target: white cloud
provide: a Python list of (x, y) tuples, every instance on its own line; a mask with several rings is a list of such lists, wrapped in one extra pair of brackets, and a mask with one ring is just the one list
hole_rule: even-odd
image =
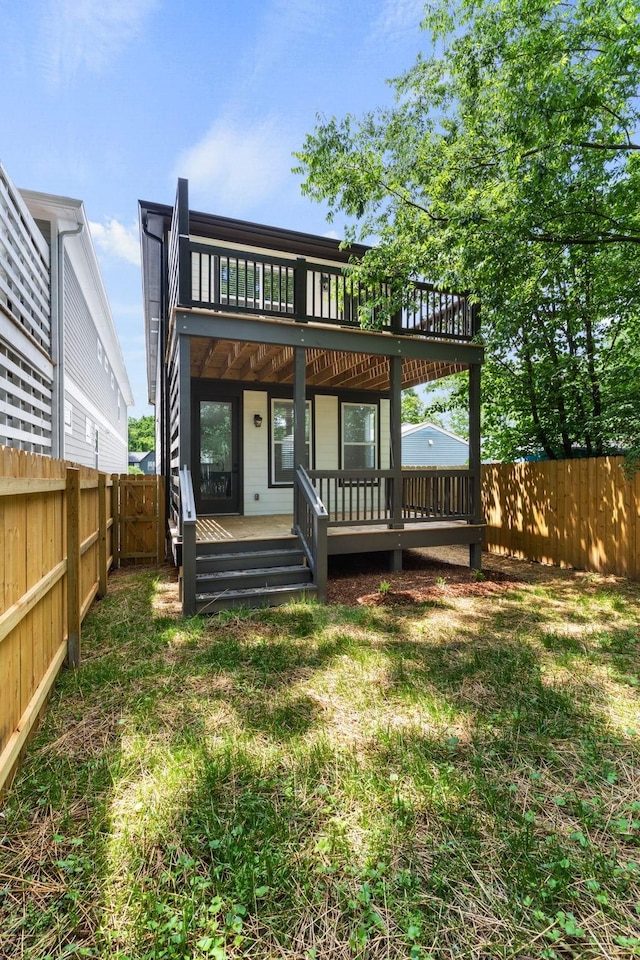
[(425, 8), (425, 0), (384, 0), (383, 8), (372, 26), (372, 34), (376, 39), (389, 41), (398, 40), (408, 33), (415, 33), (424, 16)]
[(138, 36), (145, 19), (159, 0), (48, 0), (42, 24), (41, 38), (42, 50), (50, 80), (57, 85), (72, 78), (80, 71), (99, 73), (109, 66), (122, 49)]
[(201, 140), (179, 156), (175, 172), (177, 176), (186, 177), (190, 184), (190, 193), (198, 205), (205, 205), (207, 209), (217, 206), (228, 215), (237, 215), (265, 201), (280, 191), (283, 182), (289, 177), (292, 163), (291, 147), (277, 120), (268, 118), (254, 123), (247, 121), (243, 124), (222, 120), (217, 120)]
[(114, 218), (108, 218), (105, 223), (90, 222), (91, 235), (99, 251), (106, 255), (124, 260), (136, 266), (140, 264), (140, 252), (138, 227), (136, 222), (127, 227)]

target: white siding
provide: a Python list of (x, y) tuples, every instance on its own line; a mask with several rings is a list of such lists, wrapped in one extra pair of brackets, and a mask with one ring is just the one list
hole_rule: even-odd
[[(267, 392), (258, 391), (243, 391), (243, 433), (244, 443), (243, 452), (244, 474), (244, 515), (291, 514), (293, 509), (293, 496), (291, 487), (279, 488), (269, 487), (269, 405)], [(254, 427), (254, 414), (259, 414), (262, 418), (261, 428)], [(257, 492), (259, 500), (254, 499)]]
[(52, 390), (53, 368), (51, 360), (51, 321), (49, 251), (38, 227), (5, 172), (0, 165), (0, 444), (44, 455), (52, 453)]
[(331, 396), (316, 396), (314, 407), (315, 453), (314, 465), (319, 469), (338, 469), (339, 465), (338, 398)]
[(72, 434), (65, 434), (65, 458), (90, 466), (96, 466), (95, 445), (86, 441), (84, 425), (87, 417), (93, 421), (99, 431), (99, 467), (107, 471), (124, 473), (127, 468), (127, 422), (126, 409), (117, 380), (112, 377), (112, 367), (69, 257), (65, 254), (64, 334), (65, 344), (65, 398), (75, 407)]

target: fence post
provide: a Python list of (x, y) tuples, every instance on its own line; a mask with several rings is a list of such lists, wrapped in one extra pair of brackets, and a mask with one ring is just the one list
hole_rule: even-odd
[(98, 597), (101, 598), (105, 596), (107, 592), (108, 557), (107, 538), (106, 480), (107, 480), (106, 474), (100, 473), (98, 477), (99, 519), (99, 536), (98, 553), (99, 575)]
[(76, 668), (80, 666), (81, 637), (80, 564), (80, 471), (76, 468), (67, 468), (66, 477), (67, 527), (67, 622), (68, 626), (67, 649), (67, 665)]
[(115, 473), (112, 476), (112, 495), (111, 509), (112, 515), (112, 553), (114, 570), (120, 567), (120, 518), (119, 503), (120, 499), (119, 494), (119, 475)]
[(156, 512), (157, 534), (157, 562), (159, 566), (165, 562), (166, 548), (165, 525), (166, 527), (165, 508), (164, 477), (161, 475), (156, 475)]

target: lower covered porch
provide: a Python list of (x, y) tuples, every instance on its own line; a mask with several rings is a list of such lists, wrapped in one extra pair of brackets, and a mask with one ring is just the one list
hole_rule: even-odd
[(480, 569), (484, 525), (476, 519), (474, 477), (469, 469), (382, 470), (372, 471), (319, 471), (298, 467), (295, 474), (293, 514), (196, 516), (190, 475), (186, 467), (180, 474), (182, 503), (186, 506), (181, 533), (174, 528), (174, 554), (181, 569), (182, 598), (185, 614), (216, 612), (224, 607), (266, 605), (304, 597), (326, 601), (329, 557), (352, 554), (357, 571), (357, 555), (387, 553), (390, 571), (401, 571), (404, 550), (453, 545), (468, 546), (470, 567)]

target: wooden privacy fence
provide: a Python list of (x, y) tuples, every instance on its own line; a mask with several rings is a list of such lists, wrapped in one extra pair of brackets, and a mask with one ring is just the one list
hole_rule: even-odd
[(0, 794), (14, 773), (20, 754), (37, 723), (62, 663), (78, 666), (81, 658), (81, 624), (94, 599), (106, 593), (108, 571), (120, 562), (161, 562), (164, 558), (163, 478), (113, 475), (0, 446), (0, 695)]
[(483, 465), (482, 488), (483, 510), (487, 524), (485, 546), (492, 552), (544, 563), (640, 579), (640, 472), (628, 481), (622, 468), (623, 457)]

